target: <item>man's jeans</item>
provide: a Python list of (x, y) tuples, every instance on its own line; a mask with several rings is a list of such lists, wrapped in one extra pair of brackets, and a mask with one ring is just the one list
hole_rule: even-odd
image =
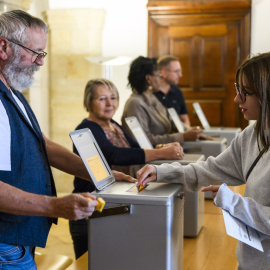
[(37, 270), (36, 265), (34, 259), (34, 249), (33, 247), (21, 246), (17, 246), (0, 243), (0, 270), (19, 270), (17, 269), (24, 270)]

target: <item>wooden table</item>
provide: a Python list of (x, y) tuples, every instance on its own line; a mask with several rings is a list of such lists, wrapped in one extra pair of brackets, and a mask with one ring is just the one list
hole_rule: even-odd
[(85, 253), (77, 260), (70, 265), (67, 269), (68, 270), (88, 270), (88, 252)]

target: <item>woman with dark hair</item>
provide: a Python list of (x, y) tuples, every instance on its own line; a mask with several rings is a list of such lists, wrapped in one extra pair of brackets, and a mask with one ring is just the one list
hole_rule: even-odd
[(131, 86), (133, 93), (127, 101), (125, 105), (122, 117), (122, 125), (131, 135), (131, 132), (125, 122), (125, 118), (132, 116), (136, 116), (146, 134), (153, 145), (174, 142), (182, 143), (185, 141), (194, 141), (203, 136), (201, 128), (193, 128), (183, 133), (176, 132), (166, 109), (153, 94), (153, 90), (157, 91), (160, 86), (160, 74), (156, 59), (140, 56), (131, 63), (128, 77), (129, 85)]
[[(155, 166), (147, 165), (137, 172), (138, 180), (138, 185), (153, 181), (158, 181), (164, 179), (171, 183), (180, 183), (185, 185), (188, 190), (197, 190), (202, 186), (218, 184), (218, 186), (208, 186), (201, 191), (212, 191), (215, 205), (229, 212), (229, 214), (255, 230), (255, 234), (258, 235), (262, 245), (263, 252), (252, 247), (242, 242), (238, 241), (236, 253), (239, 264), (238, 270), (255, 270), (269, 269), (270, 247), (270, 186), (269, 181), (270, 169), (269, 165), (270, 155), (269, 146), (270, 148), (270, 53), (263, 53), (250, 58), (245, 59), (237, 70), (235, 87), (236, 89), (236, 96), (234, 100), (238, 105), (246, 120), (256, 120), (255, 124), (250, 125), (242, 131), (236, 139), (232, 141), (231, 145), (217, 157), (209, 157), (206, 161), (183, 166), (178, 163), (166, 164), (159, 166)], [(231, 191), (227, 185), (234, 186), (241, 185), (246, 184), (244, 197)], [(250, 238), (250, 243), (254, 240)]]

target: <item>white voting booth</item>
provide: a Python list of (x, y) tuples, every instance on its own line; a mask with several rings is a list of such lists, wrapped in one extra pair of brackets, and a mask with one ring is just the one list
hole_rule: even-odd
[(193, 102), (193, 108), (194, 108), (199, 119), (204, 129), (204, 133), (209, 136), (220, 138), (226, 138), (228, 146), (229, 146), (231, 142), (234, 138), (238, 136), (238, 135), (241, 131), (241, 128), (237, 128), (217, 127), (210, 127), (209, 123), (199, 103), (195, 102), (194, 104)]
[(178, 131), (179, 132), (183, 133), (183, 131), (184, 133), (186, 128), (185, 125), (180, 119), (175, 109), (175, 108), (172, 107), (167, 109), (170, 116)]
[(88, 251), (89, 257), (88, 270), (109, 270), (113, 269), (146, 270), (152, 269), (159, 270), (183, 270), (183, 215), (184, 199), (183, 186), (179, 184), (151, 183), (143, 190), (139, 193), (135, 183), (121, 182), (116, 182), (112, 173), (94, 137), (89, 129), (83, 129), (69, 133), (96, 187), (97, 192), (93, 192), (94, 196), (101, 197), (107, 202), (101, 214), (97, 211), (89, 218), (88, 227)]
[[(205, 158), (209, 157), (210, 156), (216, 156), (218, 155), (226, 149), (227, 145), (227, 141), (224, 137), (219, 140), (211, 141), (202, 141), (198, 140), (196, 141), (184, 142), (182, 146), (184, 150), (185, 153), (190, 154), (200, 154), (205, 156)], [(153, 149), (153, 146), (146, 135), (136, 117), (132, 116), (134, 117), (129, 117), (125, 118), (125, 120), (134, 137), (137, 141), (141, 148), (148, 149)]]

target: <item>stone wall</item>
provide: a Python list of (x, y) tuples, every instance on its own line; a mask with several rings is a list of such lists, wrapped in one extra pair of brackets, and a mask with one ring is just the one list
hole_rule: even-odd
[[(101, 76), (101, 71), (98, 65), (92, 64), (87, 61), (85, 57), (94, 56), (100, 56), (102, 51), (102, 32), (105, 16), (105, 11), (97, 9), (69, 9), (65, 10), (50, 10), (45, 13), (45, 20), (49, 27), (49, 41), (47, 46), (49, 61), (49, 109), (50, 139), (72, 150), (72, 144), (68, 133), (74, 129), (87, 114), (84, 110), (83, 105), (83, 93), (87, 80)], [(73, 188), (73, 176), (68, 175), (54, 168), (53, 173), (55, 178), (56, 186), (58, 192), (71, 192)]]

